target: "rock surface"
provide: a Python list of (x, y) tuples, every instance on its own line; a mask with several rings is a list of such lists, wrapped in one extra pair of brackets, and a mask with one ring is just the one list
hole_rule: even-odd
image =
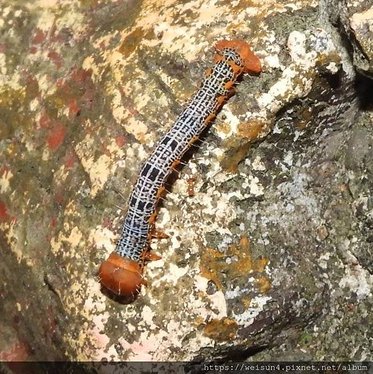
[[(372, 8), (369, 1), (297, 0), (289, 2), (269, 1), (99, 1), (91, 0), (3, 2), (0, 6), (0, 148), (0, 242), (2, 250), (0, 304), (2, 340), (0, 347), (1, 360), (200, 360), (222, 358), (261, 360), (372, 360), (368, 326), (372, 326), (372, 165)], [(241, 38), (249, 42), (263, 63), (263, 73), (258, 77), (245, 76), (185, 166), (161, 206), (156, 225), (171, 237), (151, 245), (163, 258), (147, 265), (146, 275), (150, 284), (133, 304), (123, 306), (101, 293), (96, 274), (100, 263), (113, 250), (130, 191), (142, 161), (146, 159), (158, 138), (167, 130), (212, 63), (213, 44), (221, 38)]]

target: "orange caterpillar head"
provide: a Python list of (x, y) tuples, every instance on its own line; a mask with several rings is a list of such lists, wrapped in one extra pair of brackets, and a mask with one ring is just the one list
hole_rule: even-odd
[(256, 74), (261, 72), (261, 64), (259, 59), (251, 50), (249, 44), (241, 40), (221, 40), (216, 43), (215, 48), (218, 51), (222, 51), (223, 49), (230, 48), (235, 50), (240, 56), (243, 62), (243, 72), (248, 73), (254, 73)]
[(146, 281), (142, 278), (142, 269), (139, 263), (133, 260), (122, 257), (117, 252), (112, 252), (106, 261), (101, 264), (99, 271), (99, 277), (102, 285), (116, 295), (123, 297), (133, 297), (138, 294), (143, 284), (146, 285)]

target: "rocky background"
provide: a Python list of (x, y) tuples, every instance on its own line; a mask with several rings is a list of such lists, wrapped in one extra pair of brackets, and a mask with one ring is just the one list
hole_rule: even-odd
[[(373, 216), (372, 209), (373, 8), (370, 1), (334, 0), (270, 0), (110, 1), (106, 0), (26, 1), (3, 0), (0, 5), (0, 277), (0, 360), (201, 360), (222, 358), (240, 360), (372, 360), (371, 340)], [(224, 38), (246, 39), (264, 64), (260, 77), (244, 76), (231, 98), (192, 154), (163, 202), (156, 223), (170, 238), (152, 243), (152, 248), (163, 257), (145, 268), (149, 284), (133, 304), (125, 305), (104, 296), (96, 279), (99, 265), (115, 247), (127, 200), (142, 161), (146, 159), (158, 138), (168, 129), (202, 79), (204, 71), (212, 64), (214, 42)]]

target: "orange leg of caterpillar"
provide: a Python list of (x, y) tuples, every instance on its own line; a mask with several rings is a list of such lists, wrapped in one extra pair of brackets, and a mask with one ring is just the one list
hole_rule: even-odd
[(171, 169), (174, 171), (178, 171), (177, 168), (180, 163), (180, 160), (175, 160), (171, 165)]
[(148, 251), (143, 254), (142, 259), (145, 261), (156, 261), (161, 259), (162, 257), (154, 252)]
[(156, 199), (158, 199), (162, 197), (163, 197), (164, 193), (165, 195), (166, 189), (164, 186), (161, 186), (158, 190), (156, 195)]
[(205, 75), (206, 77), (210, 76), (213, 70), (212, 68), (208, 68), (205, 72)]
[(233, 81), (229, 81), (225, 83), (224, 88), (228, 90), (232, 88), (233, 88), (234, 84), (234, 83)]
[(217, 100), (219, 107), (223, 105), (225, 102), (227, 98), (226, 96), (219, 96), (217, 99)]
[(150, 225), (154, 225), (155, 221), (156, 221), (157, 213), (158, 212), (154, 211), (149, 218), (148, 221)]
[(197, 136), (193, 136), (189, 142), (188, 145), (188, 147), (192, 146), (193, 144), (194, 143), (199, 140), (199, 137)]
[(169, 235), (162, 231), (161, 230), (153, 229), (151, 233), (151, 238), (154, 239), (168, 239), (169, 237)]
[(215, 119), (216, 115), (215, 113), (212, 113), (210, 114), (206, 117), (205, 122), (207, 124), (211, 122)]
[(241, 74), (243, 70), (243, 68), (237, 65), (233, 62), (232, 61), (228, 61), (228, 65), (229, 64), (236, 75), (237, 76)]

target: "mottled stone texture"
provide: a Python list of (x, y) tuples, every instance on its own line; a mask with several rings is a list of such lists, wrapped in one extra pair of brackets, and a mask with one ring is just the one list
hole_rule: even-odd
[[(370, 1), (305, 0), (285, 1), (94, 1), (4, 1), (0, 5), (0, 244), (1, 248), (0, 325), (0, 360), (180, 360), (226, 358), (257, 360), (372, 360), (368, 329), (372, 322), (372, 145), (372, 10)], [(99, 263), (113, 250), (129, 194), (142, 161), (148, 156), (157, 139), (170, 126), (212, 62), (214, 42), (222, 38), (241, 38), (249, 42), (263, 62), (263, 73), (257, 77), (245, 76), (198, 147), (192, 150), (159, 211), (157, 226), (171, 237), (151, 244), (163, 258), (148, 265), (145, 273), (150, 283), (134, 303), (125, 306), (104, 296), (96, 279)]]

